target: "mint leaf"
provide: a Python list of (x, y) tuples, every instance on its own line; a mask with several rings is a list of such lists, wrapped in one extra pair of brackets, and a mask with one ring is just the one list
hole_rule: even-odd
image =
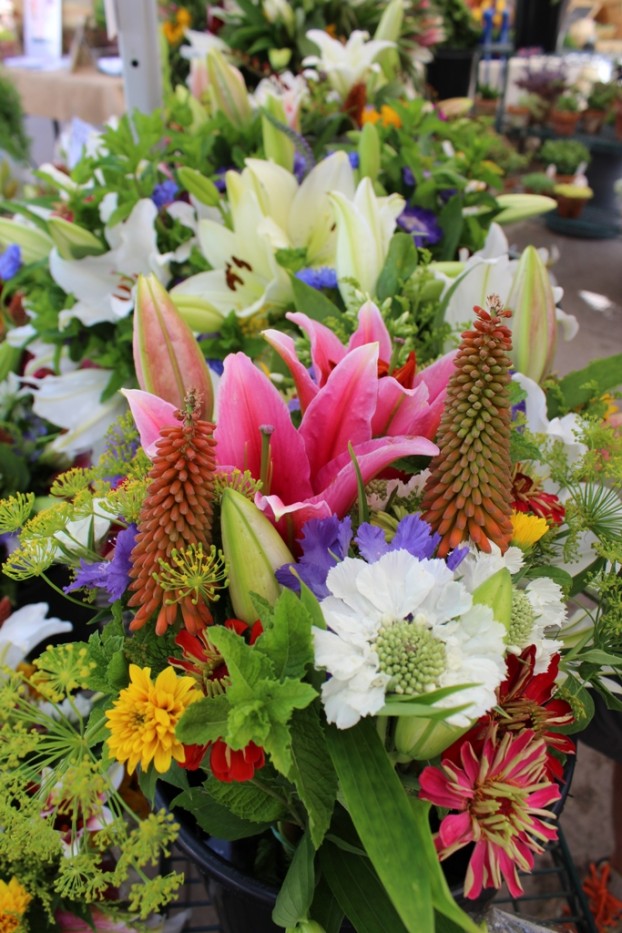
[(253, 782), (236, 782), (228, 783), (220, 782), (215, 779), (209, 779), (203, 787), (212, 799), (238, 817), (256, 823), (274, 823), (285, 815), (285, 807), (278, 799)]
[(288, 677), (301, 678), (304, 674), (306, 669), (313, 661), (313, 647), (311, 633), (312, 617), (299, 598), (290, 590), (285, 589), (274, 604), (271, 626), (265, 630), (262, 636), (258, 641), (255, 650), (267, 656), (272, 663), (276, 676), (281, 680)]
[(267, 658), (246, 643), (241, 636), (223, 626), (214, 626), (210, 631), (210, 641), (222, 656), (232, 682), (236, 685), (239, 691), (245, 690), (249, 697), (254, 696), (254, 688), (258, 680), (272, 675), (272, 666)]
[(328, 829), (334, 808), (337, 792), (337, 776), (329, 754), (324, 733), (321, 725), (317, 708), (313, 706), (294, 713), (290, 727), (292, 746), (292, 767), (289, 777), (294, 782), (299, 796), (308, 814), (310, 835), (315, 849), (319, 848)]
[(183, 714), (176, 727), (176, 736), (183, 744), (206, 744), (225, 736), (228, 730), (228, 716), (230, 705), (227, 696), (217, 696), (217, 697), (201, 699), (189, 706)]
[(190, 812), (200, 827), (210, 835), (231, 841), (256, 835), (260, 831), (269, 827), (271, 821), (267, 820), (260, 826), (258, 822), (245, 819), (231, 812), (228, 807), (217, 801), (204, 787), (200, 788), (191, 788), (176, 797), (172, 803), (172, 807), (179, 807)]

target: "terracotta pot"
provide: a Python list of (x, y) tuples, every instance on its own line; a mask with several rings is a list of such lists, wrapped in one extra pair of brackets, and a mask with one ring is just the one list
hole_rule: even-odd
[(557, 203), (557, 212), (559, 216), (568, 219), (576, 219), (581, 215), (588, 199), (580, 198), (574, 198), (556, 195)]
[(585, 132), (592, 134), (598, 134), (607, 115), (605, 111), (593, 109), (587, 109), (582, 114), (582, 122)]
[(499, 103), (498, 99), (492, 99), (476, 97), (474, 104), (474, 116), (482, 116), (495, 117), (496, 115)]
[(508, 105), (505, 112), (507, 125), (511, 128), (518, 129), (526, 128), (530, 122), (530, 112), (529, 108), (517, 105)]
[(571, 136), (575, 133), (581, 114), (565, 111), (560, 111), (553, 109), (550, 114), (550, 125), (554, 132), (559, 136)]

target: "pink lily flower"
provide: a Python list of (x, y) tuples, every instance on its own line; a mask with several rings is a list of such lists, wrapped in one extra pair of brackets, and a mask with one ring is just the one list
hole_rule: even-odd
[(378, 405), (378, 341), (355, 347), (343, 355), (331, 370), (318, 390), (312, 393), (308, 384), (301, 406), (304, 413), (298, 430), (292, 423), (287, 405), (269, 379), (242, 353), (226, 357), (218, 401), (216, 437), (218, 462), (221, 466), (246, 470), (264, 482), (263, 492), (256, 497), (256, 503), (271, 519), (291, 547), (307, 519), (346, 514), (357, 497), (357, 479), (349, 451), (350, 444), (365, 484), (400, 457), (416, 455), (434, 455), (438, 448), (429, 439), (415, 434), (373, 437), (373, 423)]
[[(275, 330), (264, 330), (263, 336), (286, 363), (294, 380), (303, 413), (322, 389), (335, 366), (356, 348), (374, 343), (378, 343), (380, 367), (375, 377), (378, 395), (372, 422), (372, 436), (422, 435), (433, 438), (439, 424), (445, 398), (445, 390), (454, 366), (455, 351), (450, 352), (417, 374), (413, 365), (408, 377), (400, 380), (387, 372), (393, 354), (391, 338), (377, 306), (368, 300), (360, 309), (358, 329), (351, 336), (346, 347), (329, 328), (301, 313), (288, 313), (286, 317), (301, 328), (308, 336), (311, 346), (313, 377), (298, 359), (291, 336)], [(379, 378), (384, 369), (387, 373)]]

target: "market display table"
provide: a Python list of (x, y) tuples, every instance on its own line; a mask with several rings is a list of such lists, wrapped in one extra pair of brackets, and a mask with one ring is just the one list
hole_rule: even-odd
[(5, 70), (20, 94), (24, 111), (29, 116), (46, 117), (58, 123), (70, 121), (75, 116), (93, 125), (101, 125), (112, 116), (121, 116), (126, 110), (122, 77), (114, 77), (102, 74), (93, 68), (80, 67), (75, 71), (62, 70), (50, 71), (12, 67)]

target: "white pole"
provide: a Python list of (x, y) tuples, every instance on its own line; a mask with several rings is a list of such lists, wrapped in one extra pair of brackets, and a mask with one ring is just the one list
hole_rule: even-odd
[(163, 105), (162, 73), (160, 59), (160, 39), (157, 12), (157, 0), (105, 0), (106, 17), (109, 37), (118, 34), (123, 68), (125, 93), (127, 110), (130, 115), (135, 109), (148, 114)]

